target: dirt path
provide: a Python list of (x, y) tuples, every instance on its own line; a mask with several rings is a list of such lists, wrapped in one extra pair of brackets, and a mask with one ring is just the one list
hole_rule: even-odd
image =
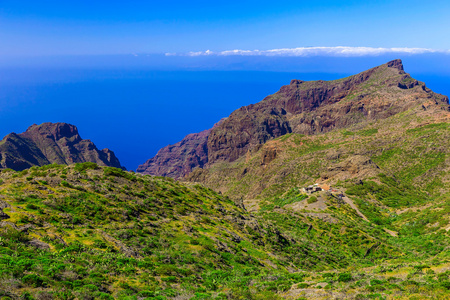
[(431, 203), (429, 203), (425, 205), (420, 207), (415, 207), (407, 208), (400, 210), (400, 209), (395, 212), (399, 215), (409, 211), (411, 211), (415, 212), (423, 210), (428, 208), (431, 207)]
[(363, 214), (362, 214), (358, 208), (351, 199), (346, 196), (345, 196), (341, 199), (347, 204), (349, 204), (351, 208), (355, 210), (359, 216), (365, 220), (365, 221), (370, 222), (367, 217)]
[(384, 228), (385, 232), (386, 232), (390, 235), (394, 237), (398, 237), (398, 232), (394, 231)]

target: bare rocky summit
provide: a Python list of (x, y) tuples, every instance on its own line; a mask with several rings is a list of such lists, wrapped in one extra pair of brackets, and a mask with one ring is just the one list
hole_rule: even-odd
[(183, 177), (197, 167), (204, 168), (219, 161), (232, 162), (270, 140), (291, 133), (314, 135), (338, 129), (348, 128), (353, 125), (387, 118), (421, 104), (424, 110), (431, 106), (437, 106), (444, 110), (449, 110), (449, 97), (432, 92), (425, 84), (414, 79), (405, 72), (401, 60), (394, 60), (385, 64), (346, 78), (330, 81), (310, 81), (292, 80), (290, 84), (282, 87), (278, 92), (265, 98), (261, 102), (240, 108), (211, 129), (195, 134), (188, 135), (180, 142), (160, 150), (156, 156), (140, 166), (137, 171), (146, 174), (167, 176), (175, 178)]
[(23, 170), (33, 166), (41, 166), (54, 163), (67, 165), (76, 163), (89, 162), (94, 162), (102, 166), (109, 166), (123, 168), (114, 153), (108, 149), (98, 150), (92, 141), (81, 138), (76, 127), (66, 123), (44, 123), (40, 125), (32, 125), (24, 132), (20, 134), (13, 133), (9, 134), (0, 141), (0, 168), (10, 168), (16, 170)]

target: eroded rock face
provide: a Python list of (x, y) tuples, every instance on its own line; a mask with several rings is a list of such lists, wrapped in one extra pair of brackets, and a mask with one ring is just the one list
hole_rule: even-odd
[(395, 60), (350, 77), (332, 81), (310, 81), (292, 80), (289, 85), (284, 86), (276, 93), (265, 98), (259, 103), (240, 108), (213, 128), (198, 135), (190, 135), (177, 144), (164, 148), (154, 157), (139, 167), (138, 171), (148, 174), (169, 176), (176, 178), (182, 177), (195, 168), (190, 167), (189, 160), (199, 161), (190, 165), (203, 168), (220, 161), (231, 162), (243, 156), (250, 150), (272, 139), (292, 132), (302, 134), (311, 135), (328, 132), (337, 129), (346, 128), (358, 123), (387, 118), (418, 105), (426, 107), (431, 103), (439, 105), (445, 110), (449, 110), (448, 97), (434, 93), (422, 83), (412, 78), (404, 71), (401, 60)]
[(336, 181), (337, 179), (341, 180), (345, 180), (355, 178), (360, 178), (375, 177), (380, 171), (379, 167), (368, 157), (363, 155), (354, 155), (341, 162), (328, 167), (328, 171), (322, 175), (322, 180), (326, 180), (332, 178)]
[(291, 128), (286, 117), (286, 112), (284, 109), (272, 108), (257, 109), (258, 104), (240, 108), (234, 112), (220, 124), (212, 129), (207, 141), (208, 153), (208, 162), (213, 162), (221, 160), (226, 161), (234, 161), (246, 153), (248, 149), (258, 145), (263, 144), (269, 140), (286, 134), (292, 132)]
[(43, 124), (30, 126), (25, 132), (20, 134), (12, 133), (6, 136), (0, 143), (0, 168), (10, 168), (16, 170), (22, 170), (34, 166), (41, 166), (54, 163), (59, 164), (69, 164), (85, 162), (94, 162), (102, 166), (109, 166), (123, 168), (114, 153), (108, 149), (98, 150), (94, 143), (89, 140), (83, 140), (80, 136), (76, 127), (66, 123), (43, 123)]
[(138, 167), (137, 172), (146, 174), (171, 177), (176, 178), (182, 177), (191, 172), (194, 168), (198, 167), (202, 168), (208, 162), (208, 156), (207, 139), (211, 131), (211, 129), (199, 133), (189, 134), (181, 141), (173, 145), (166, 146), (158, 151), (157, 155)]

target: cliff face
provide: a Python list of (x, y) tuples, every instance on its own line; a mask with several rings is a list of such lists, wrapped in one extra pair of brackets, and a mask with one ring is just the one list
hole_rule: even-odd
[(16, 170), (22, 170), (34, 166), (40, 166), (53, 163), (60, 164), (71, 164), (85, 162), (94, 162), (102, 166), (109, 166), (123, 168), (114, 153), (108, 149), (98, 150), (94, 143), (89, 140), (83, 140), (80, 136), (76, 127), (72, 125), (64, 123), (44, 123), (40, 125), (31, 125), (24, 133), (18, 134), (12, 133), (6, 136), (0, 143), (0, 168), (10, 168)]
[[(422, 103), (425, 109), (430, 104), (438, 105), (445, 110), (449, 110), (448, 97), (434, 93), (421, 82), (414, 79), (404, 71), (401, 60), (395, 60), (356, 75), (333, 81), (315, 81), (307, 82), (299, 80), (292, 80), (290, 84), (282, 87), (278, 92), (265, 98), (261, 102), (238, 109), (212, 129), (206, 132), (195, 142), (191, 140), (196, 136), (191, 136), (189, 144), (181, 142), (169, 147), (172, 153), (189, 153), (188, 157), (176, 155), (171, 159), (167, 156), (161, 156), (165, 151), (159, 153), (145, 164), (139, 167), (138, 172), (149, 174), (170, 176), (175, 178), (183, 176), (193, 168), (188, 169), (184, 168), (190, 157), (202, 156), (202, 164), (192, 165), (196, 167), (201, 167), (221, 161), (231, 162), (243, 156), (250, 150), (272, 139), (292, 132), (302, 134), (311, 135), (328, 132), (335, 129), (346, 128), (358, 123), (387, 118)], [(187, 171), (175, 173), (167, 169), (183, 169)], [(196, 144), (202, 143), (201, 151), (197, 152)], [(206, 133), (206, 149), (204, 146)]]
[(157, 155), (138, 167), (137, 172), (161, 176), (166, 176), (176, 178), (182, 177), (191, 172), (194, 168), (198, 167), (202, 168), (207, 163), (208, 159), (207, 139), (211, 131), (211, 129), (200, 132), (200, 133), (188, 134), (183, 140), (173, 145), (166, 146), (158, 151)]

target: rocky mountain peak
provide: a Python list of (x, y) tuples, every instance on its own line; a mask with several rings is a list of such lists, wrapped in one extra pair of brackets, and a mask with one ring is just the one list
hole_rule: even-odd
[(403, 64), (401, 59), (396, 59), (394, 60), (393, 60), (387, 63), (387, 66), (391, 68), (395, 68), (401, 71), (405, 71), (404, 70)]
[(42, 136), (46, 138), (50, 138), (56, 141), (65, 138), (74, 142), (82, 140), (79, 135), (77, 127), (73, 125), (65, 123), (54, 123), (46, 122), (48, 123), (43, 123), (39, 125), (34, 124), (27, 129), (21, 136), (27, 137), (31, 137)]
[(123, 168), (114, 153), (108, 149), (98, 150), (96, 146), (89, 140), (84, 140), (80, 137), (77, 127), (73, 125), (65, 123), (44, 123), (39, 125), (35, 124), (31, 126), (24, 132), (20, 134), (13, 133), (6, 136), (0, 143), (0, 167), (18, 170), (22, 170), (36, 165), (40, 166), (53, 163), (60, 164), (69, 164), (85, 162), (94, 162), (102, 166), (110, 166)]

